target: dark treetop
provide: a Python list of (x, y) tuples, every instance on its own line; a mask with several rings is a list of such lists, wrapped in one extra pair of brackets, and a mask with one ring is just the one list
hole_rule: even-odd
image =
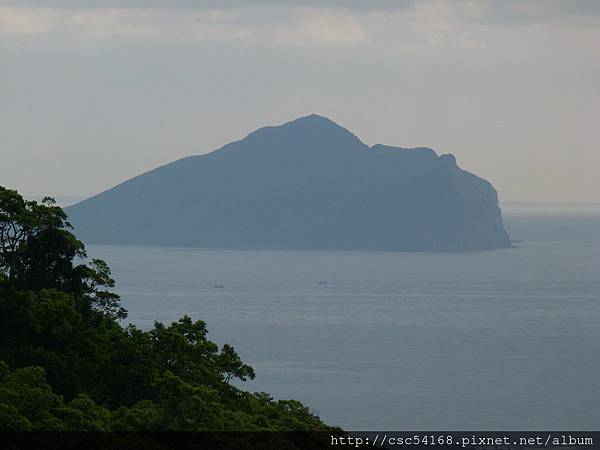
[[(26, 200), (15, 191), (0, 187), (0, 431), (209, 431), (228, 430), (251, 431), (313, 431), (330, 429), (304, 405), (294, 400), (275, 400), (266, 393), (249, 393), (230, 384), (233, 379), (244, 381), (255, 376), (254, 370), (242, 361), (232, 346), (225, 344), (220, 348), (208, 339), (206, 323), (186, 316), (168, 326), (156, 321), (152, 329), (145, 332), (132, 325), (125, 327), (117, 320), (127, 317), (118, 295), (113, 292), (114, 282), (107, 264), (97, 258), (88, 262), (84, 245), (72, 234), (65, 213), (48, 198), (39, 203)], [(260, 448), (293, 448), (285, 435), (275, 435), (277, 442)], [(60, 445), (35, 445), (30, 448), (64, 448)], [(130, 443), (125, 448), (156, 448), (146, 445), (134, 446)], [(6, 445), (1, 448), (27, 448), (31, 447)], [(235, 446), (227, 448), (259, 448), (254, 446)], [(68, 448), (90, 447), (79, 445)]]
[(451, 251), (484, 250), (510, 247), (510, 241), (503, 227), (496, 191), (489, 182), (459, 168), (453, 155), (438, 155), (430, 148), (406, 149), (381, 145), (367, 146), (348, 130), (321, 116), (310, 115), (279, 126), (262, 128), (209, 154), (184, 158), (141, 175), (67, 209), (78, 235), (89, 242), (97, 243), (155, 245), (180, 245), (237, 248), (361, 249), (420, 251)]

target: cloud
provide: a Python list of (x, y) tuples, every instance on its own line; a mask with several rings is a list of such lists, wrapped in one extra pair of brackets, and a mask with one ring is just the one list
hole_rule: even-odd
[(143, 17), (126, 10), (95, 10), (93, 11), (81, 11), (74, 14), (68, 19), (67, 24), (80, 35), (96, 38), (117, 37), (152, 37), (160, 35), (160, 29), (152, 24), (152, 21), (145, 20), (149, 17)]
[(33, 35), (46, 33), (55, 27), (60, 18), (60, 14), (53, 10), (49, 9), (33, 8), (22, 8), (0, 7), (0, 35), (8, 36), (13, 35)]
[(366, 33), (356, 20), (352, 16), (333, 13), (330, 12), (325, 14), (312, 11), (300, 18), (290, 25), (282, 25), (275, 28), (272, 33), (274, 43), (281, 44), (309, 45), (320, 44), (353, 44), (366, 41), (367, 37)]
[(600, 2), (596, 0), (578, 0), (574, 1), (556, 0), (445, 0), (441, 2), (434, 0), (301, 0), (231, 0), (58, 0), (0, 0), (0, 6), (53, 8), (62, 9), (147, 9), (174, 10), (211, 10), (242, 9), (260, 7), (273, 7), (286, 8), (298, 6), (327, 9), (340, 9), (348, 11), (391, 11), (410, 10), (426, 7), (428, 3), (446, 3), (448, 8), (456, 10), (463, 10), (463, 16), (468, 19), (480, 20), (507, 25), (548, 21), (581, 19), (586, 17), (600, 15)]
[(0, 6), (0, 35), (9, 36), (27, 36), (57, 33), (78, 38), (101, 39), (123, 38), (186, 37), (196, 39), (210, 39), (231, 40), (253, 39), (255, 34), (252, 26), (245, 25), (239, 20), (237, 12), (228, 10), (172, 11), (145, 9), (104, 8), (71, 10), (39, 8), (21, 8)]
[(264, 7), (257, 10), (236, 10), (232, 9), (212, 10), (190, 10), (130, 9), (120, 8), (54, 9), (1, 7), (0, 12), (0, 33), (15, 35), (29, 35), (55, 32), (80, 38), (101, 39), (124, 38), (139, 39), (161, 37), (185, 38), (201, 40), (234, 40), (263, 45), (342, 45), (366, 41), (366, 33), (351, 15), (329, 10), (324, 11), (305, 7), (265, 12)]
[(296, 0), (171, 0), (167, 1), (163, 0), (0, 0), (0, 4), (5, 4), (15, 6), (27, 6), (61, 8), (79, 8), (84, 9), (107, 8), (119, 8), (130, 9), (134, 8), (151, 9), (234, 9), (249, 7), (276, 6), (288, 7), (301, 5), (311, 7), (354, 9), (360, 10), (399, 9), (407, 9), (412, 8), (417, 0), (304, 0), (300, 3)]
[(146, 0), (0, 0), (0, 35), (32, 35), (56, 32), (94, 39), (125, 38), (138, 39), (160, 37), (181, 37), (203, 40), (236, 40), (261, 45), (348, 45), (366, 43), (398, 49), (421, 51), (423, 47), (441, 48), (451, 46), (467, 49), (483, 49), (487, 44), (477, 36), (492, 28), (550, 25), (598, 29), (600, 17), (600, 1), (563, 2), (556, 0), (531, 0), (524, 2), (513, 0), (492, 0), (484, 2), (473, 0), (364, 0), (307, 0), (301, 3), (290, 0), (174, 0), (168, 1)]

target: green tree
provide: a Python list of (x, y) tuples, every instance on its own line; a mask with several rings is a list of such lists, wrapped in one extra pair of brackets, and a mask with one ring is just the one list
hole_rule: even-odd
[(58, 430), (63, 429), (62, 422), (55, 414), (62, 403), (62, 398), (54, 393), (46, 381), (44, 369), (37, 367), (29, 367), (10, 372), (5, 362), (0, 362), (4, 375), (0, 381), (0, 429), (7, 429), (15, 431), (38, 430)]
[(119, 296), (104, 289), (114, 287), (114, 282), (110, 277), (110, 271), (105, 262), (95, 258), (89, 266), (82, 264), (73, 264), (76, 259), (80, 260), (86, 257), (85, 246), (70, 232), (71, 226), (64, 211), (49, 197), (44, 198), (42, 202), (28, 201), (15, 191), (0, 187), (0, 280), (11, 287), (23, 291), (35, 291), (43, 289), (56, 289), (77, 295), (82, 302), (107, 315), (119, 318), (126, 318), (126, 311), (119, 305)]
[(224, 344), (219, 354), (216, 359), (216, 363), (219, 370), (223, 375), (226, 383), (228, 384), (232, 378), (237, 378), (243, 381), (256, 378), (253, 368), (243, 362), (232, 346), (228, 344)]
[(167, 326), (157, 322), (148, 332), (131, 325), (124, 327), (118, 322), (127, 316), (118, 295), (111, 291), (115, 284), (107, 264), (97, 258), (88, 262), (84, 245), (73, 235), (65, 213), (48, 197), (39, 203), (25, 200), (15, 191), (0, 187), (0, 430), (322, 430), (330, 429), (303, 405), (295, 401), (276, 401), (267, 394), (251, 394), (231, 385), (234, 378), (244, 381), (256, 377), (253, 368), (244, 363), (232, 346), (226, 344), (221, 347), (209, 340), (206, 322), (185, 316)]

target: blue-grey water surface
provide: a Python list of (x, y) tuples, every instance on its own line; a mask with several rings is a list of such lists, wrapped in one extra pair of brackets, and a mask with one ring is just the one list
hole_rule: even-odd
[(146, 329), (155, 321), (171, 322), (184, 314), (207, 321), (211, 340), (233, 344), (242, 358), (256, 369), (256, 381), (241, 384), (248, 390), (270, 392), (277, 398), (296, 398), (306, 403), (328, 423), (352, 429), (595, 429), (600, 425), (600, 205), (507, 205), (504, 217), (511, 238), (524, 240), (511, 250), (455, 254), (377, 252), (214, 250), (90, 245), (89, 256), (102, 257), (111, 265), (130, 321)]

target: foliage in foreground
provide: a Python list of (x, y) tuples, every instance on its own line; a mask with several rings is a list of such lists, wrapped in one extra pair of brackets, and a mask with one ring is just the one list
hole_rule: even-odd
[(117, 295), (110, 291), (114, 284), (108, 266), (100, 260), (83, 263), (86, 257), (84, 245), (71, 233), (66, 214), (48, 198), (39, 203), (25, 200), (17, 192), (0, 187), (0, 430), (116, 430), (139, 431), (164, 430), (264, 430), (293, 431), (330, 429), (298, 401), (275, 401), (266, 393), (248, 393), (230, 385), (232, 379), (254, 379), (254, 370), (242, 362), (233, 348), (226, 344), (221, 348), (207, 338), (206, 324), (186, 316), (169, 326), (157, 322), (151, 331), (143, 331), (131, 325), (125, 328), (117, 322), (127, 316)]

